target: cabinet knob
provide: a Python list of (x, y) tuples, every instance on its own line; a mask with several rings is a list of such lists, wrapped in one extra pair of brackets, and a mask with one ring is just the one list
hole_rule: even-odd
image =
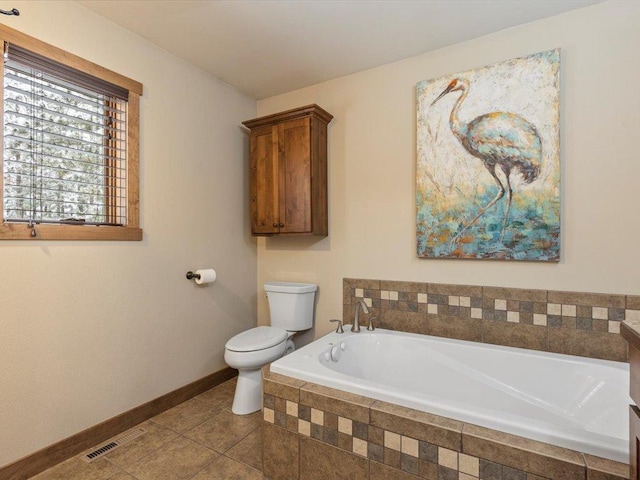
[(272, 226), (277, 228), (278, 227), (278, 223), (273, 222), (275, 223), (272, 224), (274, 225)]
[(281, 223), (280, 222), (279, 227), (284, 227), (284, 225), (285, 224)]

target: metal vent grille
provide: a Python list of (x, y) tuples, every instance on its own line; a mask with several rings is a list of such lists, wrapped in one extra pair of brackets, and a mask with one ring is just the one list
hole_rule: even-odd
[(85, 462), (90, 463), (112, 451), (120, 446), (124, 445), (146, 433), (146, 429), (138, 428), (133, 430), (114, 439), (108, 441), (96, 447), (88, 453), (82, 455), (82, 458)]

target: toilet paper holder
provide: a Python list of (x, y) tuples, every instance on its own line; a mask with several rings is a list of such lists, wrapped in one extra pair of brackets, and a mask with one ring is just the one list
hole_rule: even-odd
[(186, 274), (186, 279), (190, 280), (194, 279), (198, 279), (198, 281), (201, 277), (201, 275), (197, 273), (191, 272), (193, 271), (188, 271)]
[(194, 280), (197, 285), (204, 285), (212, 283), (216, 281), (217, 275), (215, 270), (211, 268), (205, 268), (203, 269), (199, 269), (194, 272), (190, 271), (187, 272), (186, 277), (189, 280)]

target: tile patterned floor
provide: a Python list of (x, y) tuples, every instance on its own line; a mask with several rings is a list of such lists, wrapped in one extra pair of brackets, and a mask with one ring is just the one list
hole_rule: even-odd
[(241, 480), (262, 480), (261, 411), (245, 416), (236, 416), (230, 411), (236, 382), (234, 378), (139, 425), (148, 431), (144, 435), (116, 449), (92, 463), (85, 463), (78, 455), (32, 478), (36, 480)]

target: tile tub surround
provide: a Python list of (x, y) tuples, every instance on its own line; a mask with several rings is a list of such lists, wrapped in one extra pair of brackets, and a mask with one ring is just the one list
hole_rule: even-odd
[(333, 389), (270, 372), (268, 366), (263, 369), (264, 388), (263, 427), (263, 472), (266, 477), (280, 480), (337, 478), (366, 479), (494, 480), (624, 480), (630, 475), (628, 465), (480, 427)]
[[(620, 335), (620, 323), (625, 320), (640, 320), (640, 296), (521, 289), (511, 288), (360, 279), (343, 279), (343, 317), (345, 323), (352, 323), (353, 307), (357, 299), (362, 299), (370, 308), (370, 316), (379, 316), (376, 326), (389, 329), (516, 347), (618, 361), (628, 361), (627, 345)], [(363, 316), (363, 323), (369, 317)]]

